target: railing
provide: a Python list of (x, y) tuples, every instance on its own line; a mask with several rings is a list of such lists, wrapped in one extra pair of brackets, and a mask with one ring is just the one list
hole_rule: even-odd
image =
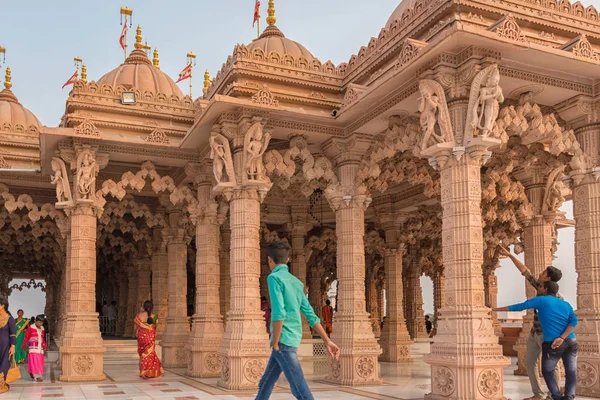
[(100, 331), (102, 335), (114, 335), (116, 330), (116, 319), (109, 320), (109, 317), (100, 316), (98, 317), (99, 321)]

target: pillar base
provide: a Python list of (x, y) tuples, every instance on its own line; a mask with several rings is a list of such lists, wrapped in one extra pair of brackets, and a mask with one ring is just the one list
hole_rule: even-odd
[(412, 342), (410, 341), (406, 342), (400, 341), (391, 343), (384, 340), (381, 340), (380, 344), (382, 348), (383, 352), (379, 358), (380, 361), (385, 362), (397, 363), (406, 362), (412, 362), (411, 348)]
[(103, 354), (105, 351), (105, 347), (97, 348), (65, 348), (63, 347), (60, 352), (60, 357), (61, 373), (59, 380), (63, 382), (101, 381), (105, 380), (106, 376), (103, 372)]
[(526, 367), (526, 360), (525, 362), (526, 354), (526, 340), (524, 344), (520, 337), (517, 342), (513, 347), (514, 350), (517, 351), (517, 356), (518, 360), (517, 364), (517, 368), (514, 372), (514, 375), (521, 376), (529, 376)]
[(221, 376), (221, 359), (216, 350), (211, 351), (201, 350), (196, 350), (188, 348), (191, 356), (187, 368), (186, 375), (199, 378), (212, 378)]
[(190, 362), (189, 360), (190, 354), (186, 348), (187, 343), (173, 343), (175, 342), (166, 343), (164, 339), (161, 344), (162, 350), (162, 360), (161, 360), (163, 367), (168, 368), (186, 368)]
[(213, 321), (199, 321), (195, 318), (193, 330), (188, 344), (186, 348), (190, 355), (188, 362), (186, 374), (193, 377), (205, 378), (214, 377), (220, 377), (221, 373), (221, 359), (218, 353), (219, 348), (223, 335), (223, 325), (220, 316)]
[(580, 351), (578, 355), (577, 372), (577, 387), (576, 392), (577, 396), (582, 396), (596, 398), (600, 398), (600, 381), (599, 377), (600, 365), (600, 360), (597, 356), (597, 354), (587, 354)]

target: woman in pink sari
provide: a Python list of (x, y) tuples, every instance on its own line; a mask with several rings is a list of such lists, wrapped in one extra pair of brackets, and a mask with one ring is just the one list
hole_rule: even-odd
[(140, 371), (140, 377), (144, 379), (155, 378), (160, 377), (164, 372), (159, 359), (155, 351), (156, 326), (157, 320), (156, 316), (152, 313), (153, 305), (151, 301), (144, 302), (144, 310), (136, 315), (134, 322), (137, 331), (136, 335), (138, 342), (138, 353), (140, 357), (139, 365)]
[(45, 340), (44, 327), (43, 329), (44, 315), (38, 315), (35, 319), (35, 324), (28, 326), (22, 346), (23, 350), (27, 344), (29, 346), (28, 353), (28, 372), (31, 378), (37, 382), (42, 382), (44, 373), (44, 351), (47, 347)]

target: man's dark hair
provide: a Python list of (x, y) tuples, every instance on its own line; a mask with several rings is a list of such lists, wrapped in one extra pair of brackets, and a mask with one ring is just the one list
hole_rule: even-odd
[(284, 264), (288, 261), (291, 248), (287, 243), (280, 241), (275, 241), (268, 245), (267, 254), (277, 265)]
[(552, 281), (549, 281), (544, 283), (544, 287), (546, 290), (546, 295), (551, 296), (555, 296), (557, 295), (559, 290), (559, 286), (556, 282)]
[(326, 300), (325, 304), (328, 306), (332, 303), (331, 302), (330, 300)]
[(427, 320), (431, 319), (430, 318), (429, 315), (426, 315), (425, 318)]
[(550, 281), (555, 282), (559, 282), (562, 277), (562, 271), (556, 267), (550, 266), (546, 268), (546, 274), (550, 279)]

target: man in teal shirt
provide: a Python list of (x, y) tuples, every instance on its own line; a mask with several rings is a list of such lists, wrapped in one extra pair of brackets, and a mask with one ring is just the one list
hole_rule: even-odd
[(270, 244), (267, 251), (269, 267), (272, 271), (267, 280), (271, 304), (271, 321), (270, 325), (272, 354), (259, 385), (259, 391), (255, 400), (266, 400), (270, 398), (273, 389), (282, 372), (284, 373), (290, 385), (291, 391), (296, 399), (313, 400), (313, 396), (304, 377), (297, 353), (302, 337), (302, 322), (300, 313), (304, 314), (312, 328), (317, 332), (324, 342), (330, 355), (338, 360), (339, 355), (339, 348), (330, 340), (306, 298), (302, 282), (290, 273), (288, 267), (290, 246), (284, 242), (278, 241)]

